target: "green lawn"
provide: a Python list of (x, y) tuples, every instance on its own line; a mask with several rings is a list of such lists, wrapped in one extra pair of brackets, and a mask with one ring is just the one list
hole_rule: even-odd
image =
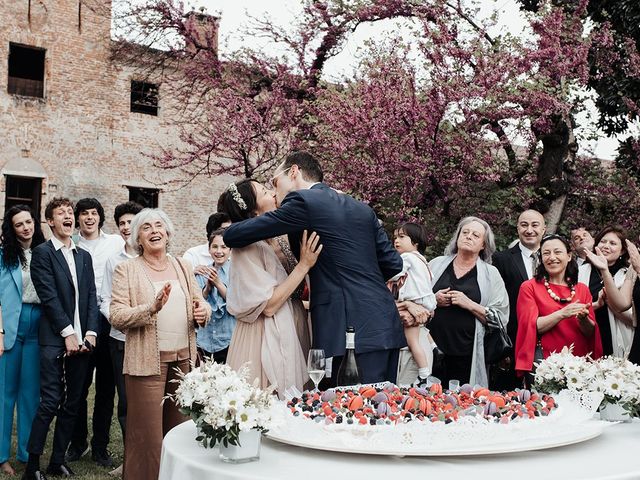
[[(76, 474), (73, 478), (79, 480), (104, 480), (117, 478), (107, 475), (113, 469), (97, 466), (91, 459), (91, 454), (90, 452), (78, 461), (68, 464)], [(116, 408), (114, 405), (114, 412), (110, 436), (110, 443), (108, 448), (112, 455), (115, 467), (119, 466), (123, 460), (123, 446), (122, 435), (116, 414)], [(44, 470), (48, 464), (51, 448), (54, 424), (51, 425), (47, 440), (45, 451), (41, 458), (41, 468)], [(13, 447), (12, 454), (13, 458), (10, 462), (19, 476), (11, 477), (0, 474), (0, 478), (20, 478), (24, 470), (24, 466), (15, 460), (15, 428), (14, 430)], [(91, 435), (91, 417), (93, 409), (93, 400), (95, 392), (93, 384), (89, 392), (89, 435)], [(117, 406), (117, 394), (115, 401)]]

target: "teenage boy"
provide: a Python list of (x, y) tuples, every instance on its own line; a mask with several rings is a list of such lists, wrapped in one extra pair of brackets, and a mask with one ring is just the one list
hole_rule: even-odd
[[(209, 251), (209, 242), (189, 248), (189, 249), (184, 252), (183, 258), (191, 263), (194, 269), (194, 274), (199, 275), (206, 275), (209, 267), (213, 260)], [(213, 231), (229, 226), (231, 223), (227, 214), (223, 212), (218, 212), (209, 216), (206, 226), (207, 239), (209, 240)]]
[[(87, 441), (88, 432), (87, 417), (87, 397), (95, 369), (95, 395), (93, 415), (93, 434), (91, 442), (92, 458), (97, 464), (106, 467), (111, 467), (113, 462), (107, 449), (114, 403), (115, 385), (109, 347), (109, 339), (110, 325), (104, 316), (100, 316), (100, 323), (96, 348), (91, 357), (83, 392), (83, 396), (79, 405), (78, 414), (67, 456), (69, 462), (77, 460), (86, 453), (88, 448)], [(75, 218), (79, 233), (77, 246), (91, 254), (94, 271), (96, 292), (100, 292), (107, 259), (121, 250), (125, 243), (119, 235), (110, 235), (103, 232), (102, 227), (105, 221), (104, 209), (96, 198), (84, 198), (75, 203)], [(101, 301), (98, 296), (98, 307)]]
[[(143, 207), (137, 203), (131, 201), (116, 206), (114, 213), (114, 219), (121, 237), (125, 243), (123, 248), (117, 253), (109, 258), (106, 263), (100, 294), (100, 311), (104, 318), (109, 319), (109, 310), (112, 293), (113, 272), (118, 265), (127, 260), (138, 256), (138, 252), (128, 243), (131, 232), (131, 223), (136, 214), (141, 211)], [(125, 386), (123, 374), (123, 367), (125, 340), (125, 334), (111, 326), (108, 340), (113, 372), (118, 398), (117, 416), (122, 432), (122, 438), (125, 439), (126, 412), (127, 408)]]
[(57, 417), (54, 433), (52, 452), (46, 473), (57, 476), (70, 476), (74, 473), (65, 463), (65, 453), (71, 437), (88, 367), (90, 351), (95, 347), (99, 316), (92, 260), (89, 253), (76, 247), (72, 239), (75, 222), (73, 204), (68, 198), (55, 198), (45, 207), (45, 217), (52, 232), (51, 239), (35, 248), (32, 253), (31, 276), (43, 309), (39, 330), (40, 358), (40, 403), (33, 422), (28, 445), (29, 457), (25, 473), (22, 478), (28, 480), (41, 480), (45, 478), (40, 469), (40, 462), (49, 428), (53, 418)]

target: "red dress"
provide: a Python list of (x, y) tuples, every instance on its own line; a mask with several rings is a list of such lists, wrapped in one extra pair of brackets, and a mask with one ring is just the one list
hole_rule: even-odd
[[(537, 329), (537, 319), (563, 309), (567, 304), (552, 299), (542, 281), (531, 279), (522, 284), (519, 292), (517, 304), (517, 313), (518, 325), (515, 349), (516, 362), (515, 368), (519, 375), (532, 370), (535, 348), (538, 336)], [(563, 347), (573, 345), (573, 354), (577, 356), (584, 356), (590, 354), (594, 359), (602, 357), (602, 345), (599, 331), (591, 305), (592, 297), (588, 287), (580, 282), (575, 287), (576, 292), (572, 303), (589, 303), (589, 318), (595, 325), (594, 335), (585, 336), (579, 328), (579, 320), (574, 316), (563, 319), (540, 337), (543, 350), (544, 358), (548, 357), (551, 353), (560, 351)], [(570, 287), (550, 283), (551, 288), (558, 297), (563, 298), (570, 297)]]

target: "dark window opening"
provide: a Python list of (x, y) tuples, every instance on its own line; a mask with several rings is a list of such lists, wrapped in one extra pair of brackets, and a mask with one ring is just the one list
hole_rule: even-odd
[(40, 207), (42, 180), (39, 178), (34, 178), (10, 176), (6, 176), (5, 211), (13, 206), (21, 204), (25, 204), (31, 207), (39, 219), (40, 211)]
[(130, 110), (131, 112), (147, 114), (157, 116), (158, 114), (158, 85), (146, 82), (131, 80), (131, 99)]
[(129, 190), (129, 200), (137, 203), (141, 205), (146, 208), (158, 208), (159, 191), (160, 190), (156, 189), (133, 187), (127, 187)]
[(10, 48), (8, 64), (8, 93), (11, 94), (43, 98), (44, 94), (45, 50), (40, 48), (26, 46), (10, 43)]

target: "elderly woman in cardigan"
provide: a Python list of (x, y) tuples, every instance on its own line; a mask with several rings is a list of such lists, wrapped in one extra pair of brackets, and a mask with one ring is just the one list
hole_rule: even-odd
[(114, 273), (110, 317), (113, 326), (127, 335), (123, 370), (128, 402), (123, 476), (125, 480), (154, 480), (158, 478), (162, 439), (170, 429), (186, 420), (172, 401), (163, 401), (164, 397), (175, 392), (177, 385), (173, 380), (178, 377), (177, 371), (188, 372), (191, 362), (196, 360), (196, 343), (195, 324), (204, 325), (211, 316), (211, 308), (203, 298), (189, 262), (167, 254), (168, 244), (173, 232), (173, 225), (166, 213), (158, 209), (144, 209), (133, 219), (129, 241), (140, 255), (117, 266)]
[(443, 365), (432, 373), (446, 385), (450, 379), (456, 379), (463, 383), (478, 384), (484, 386), (488, 385), (487, 371), (484, 356), (484, 336), (488, 326), (498, 327), (498, 322), (507, 325), (509, 314), (509, 302), (504, 283), (497, 269), (491, 265), (491, 257), (495, 250), (494, 236), (489, 225), (482, 219), (470, 216), (462, 219), (443, 255), (435, 258), (430, 262), (437, 305), (434, 316), (429, 323), (429, 329), (435, 341), (444, 354)]

